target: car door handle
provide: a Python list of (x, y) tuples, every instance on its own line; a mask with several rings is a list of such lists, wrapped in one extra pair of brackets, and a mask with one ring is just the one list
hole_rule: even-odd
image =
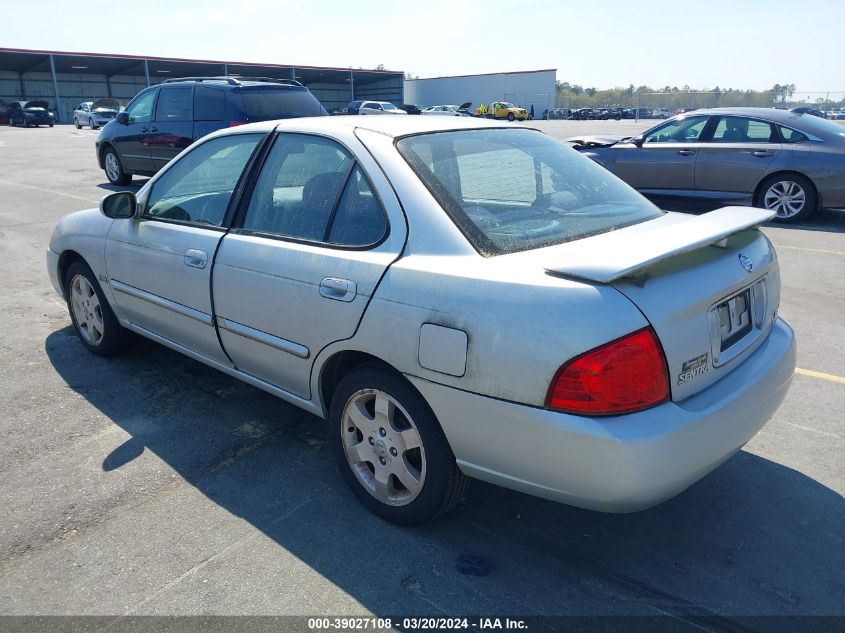
[(687, 149), (682, 149), (677, 151), (677, 155), (678, 154), (682, 156), (688, 156), (693, 155), (697, 152), (695, 150)]
[(194, 249), (190, 249), (185, 252), (184, 261), (185, 265), (202, 269), (207, 265), (208, 260), (208, 256), (205, 251)]
[(767, 150), (757, 150), (752, 152), (753, 156), (760, 157), (769, 157), (773, 155), (771, 151)]
[(351, 302), (357, 294), (357, 286), (355, 282), (343, 279), (331, 277), (327, 277), (322, 280), (320, 284), (320, 295), (325, 298), (347, 302)]
[(158, 132), (158, 128), (156, 127), (150, 127), (149, 130), (149, 132)]

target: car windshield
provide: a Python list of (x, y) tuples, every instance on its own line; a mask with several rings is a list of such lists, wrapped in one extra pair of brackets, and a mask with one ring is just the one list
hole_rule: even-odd
[(398, 150), (474, 247), (485, 256), (509, 253), (547, 246), (614, 230), (661, 216), (661, 211), (633, 189), (585, 156), (535, 130), (483, 129), (423, 134), (402, 138), (395, 144)]
[(306, 88), (267, 86), (257, 86), (240, 89), (247, 118), (249, 122), (279, 119), (327, 115), (326, 111), (313, 95)]
[(516, 107), (514, 104), (505, 102), (500, 105), (504, 108), (514, 108)]

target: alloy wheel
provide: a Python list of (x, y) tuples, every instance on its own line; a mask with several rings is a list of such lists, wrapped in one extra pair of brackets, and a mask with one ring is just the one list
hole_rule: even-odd
[(382, 503), (393, 506), (404, 506), (415, 500), (422, 490), (426, 474), (426, 459), (419, 432), (409, 414), (390, 394), (378, 389), (362, 389), (353, 394), (348, 400), (341, 416), (343, 448), (350, 467), (358, 481), (370, 494)]
[(120, 167), (117, 161), (117, 159), (113, 152), (108, 152), (105, 157), (105, 170), (108, 177), (113, 182), (118, 180), (120, 176)]
[(785, 180), (776, 182), (771, 185), (765, 193), (763, 199), (765, 208), (776, 212), (779, 218), (789, 218), (795, 216), (803, 210), (806, 203), (806, 193), (802, 187), (797, 182)]
[(70, 287), (70, 294), (71, 304), (77, 328), (86, 342), (93, 346), (99, 345), (102, 340), (105, 330), (102, 310), (97, 293), (89, 281), (83, 275), (79, 274), (73, 277)]

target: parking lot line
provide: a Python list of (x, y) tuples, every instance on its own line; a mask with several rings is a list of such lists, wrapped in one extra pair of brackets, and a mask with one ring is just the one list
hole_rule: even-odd
[(775, 248), (779, 250), (783, 249), (796, 250), (800, 251), (826, 254), (839, 255), (845, 255), (845, 252), (831, 250), (792, 246), (780, 245), (775, 244)]
[(796, 368), (795, 371), (796, 374), (818, 378), (838, 383), (845, 384), (845, 377), (801, 368)]
[(78, 196), (76, 195), (35, 186), (0, 179), (0, 184), (6, 184), (20, 187), (38, 191), (51, 193), (75, 199), (82, 200), (89, 203), (98, 203), (100, 200)]

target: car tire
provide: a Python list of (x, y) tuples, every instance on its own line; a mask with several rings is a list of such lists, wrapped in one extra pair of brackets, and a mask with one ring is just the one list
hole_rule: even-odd
[(121, 186), (126, 185), (132, 180), (132, 175), (125, 172), (116, 151), (112, 148), (108, 148), (105, 152), (103, 158), (104, 170), (108, 180), (111, 184)]
[(818, 197), (816, 189), (812, 182), (806, 177), (796, 173), (783, 173), (770, 176), (763, 181), (758, 188), (753, 205), (775, 211), (778, 215), (772, 220), (782, 223), (796, 223), (804, 220), (816, 211), (818, 204)]
[(75, 118), (74, 120), (74, 124), (77, 130), (81, 129), (82, 126), (80, 125), (79, 120)]
[(48, 124), (50, 128), (52, 128), (55, 126), (53, 125), (55, 124), (51, 123), (49, 124)]
[(99, 356), (111, 356), (124, 351), (131, 341), (131, 333), (120, 325), (91, 269), (83, 262), (78, 260), (70, 264), (65, 274), (64, 284), (67, 304), (72, 323), (79, 338), (87, 350)]
[(515, 117), (513, 113), (508, 113), (507, 118), (507, 120), (513, 122), (515, 119)]
[(98, 127), (94, 124), (93, 119), (89, 119), (89, 123), (90, 127), (92, 130), (96, 130), (97, 128)]
[[(360, 502), (371, 511), (385, 520), (401, 525), (416, 525), (432, 520), (454, 507), (465, 495), (469, 480), (457, 467), (455, 457), (433, 412), (419, 393), (401, 376), (387, 368), (374, 364), (367, 364), (354, 369), (341, 380), (332, 397), (329, 414), (330, 444), (344, 479)], [(387, 414), (376, 414), (376, 406)]]

